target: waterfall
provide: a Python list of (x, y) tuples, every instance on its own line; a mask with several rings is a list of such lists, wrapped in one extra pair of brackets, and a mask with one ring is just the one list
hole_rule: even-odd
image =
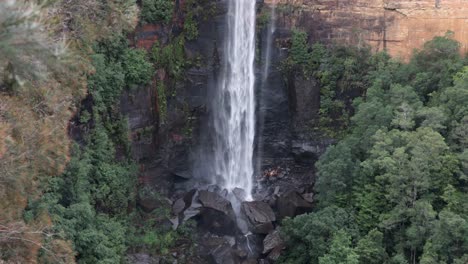
[[(268, 88), (268, 84), (267, 82), (270, 75), (271, 69), (271, 60), (273, 47), (274, 43), (274, 34), (276, 30), (276, 1), (271, 2), (271, 13), (270, 17), (269, 22), (265, 30), (265, 44), (264, 48), (265, 52), (262, 54), (263, 64), (262, 77), (260, 86), (261, 90), (258, 100), (260, 106), (264, 105), (264, 94)], [(258, 139), (257, 152), (256, 171), (260, 172), (262, 163), (261, 157), (263, 156), (263, 134), (265, 114), (264, 112), (265, 110), (260, 107), (258, 114), (258, 123), (257, 131)]]
[(274, 1), (271, 6), (271, 14), (269, 22), (267, 29), (266, 40), (266, 51), (264, 57), (263, 73), (262, 84), (266, 84), (265, 83), (269, 75), (269, 72), (271, 64), (271, 54), (273, 46), (273, 35), (276, 30), (276, 6), (275, 1)]
[(228, 0), (229, 4), (228, 11), (226, 39), (224, 49), (224, 55), (222, 63), (222, 71), (219, 82), (213, 110), (215, 136), (214, 141), (214, 166), (216, 177), (216, 183), (230, 191), (237, 187), (246, 190), (247, 199), (251, 199), (251, 194), (253, 182), (253, 156), (255, 129), (254, 67), (255, 45), (255, 19), (256, 13), (254, 0)]

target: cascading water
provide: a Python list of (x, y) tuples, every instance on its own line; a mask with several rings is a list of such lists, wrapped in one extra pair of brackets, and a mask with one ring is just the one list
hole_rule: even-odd
[[(262, 107), (264, 98), (263, 94), (268, 85), (267, 82), (270, 75), (271, 67), (271, 61), (273, 46), (273, 37), (276, 30), (276, 1), (273, 1), (271, 5), (271, 14), (269, 22), (264, 36), (266, 37), (266, 43), (264, 47), (265, 52), (262, 57), (263, 61), (263, 69), (261, 83), (261, 91), (258, 99), (260, 107), (261, 105)], [(263, 109), (260, 109), (258, 113), (258, 141), (259, 143), (257, 147), (257, 159), (256, 170), (259, 171), (261, 170), (261, 165), (262, 161), (259, 157), (263, 157), (263, 134), (265, 114)]]
[(266, 84), (265, 83), (269, 75), (270, 68), (271, 64), (271, 54), (273, 46), (273, 35), (276, 30), (276, 4), (274, 0), (271, 6), (271, 14), (270, 19), (267, 30), (266, 39), (267, 37), (266, 44), (266, 51), (264, 57), (263, 73), (262, 84)]
[(254, 86), (255, 79), (254, 70), (255, 42), (255, 0), (228, 0), (229, 4), (227, 27), (227, 38), (225, 42), (222, 74), (220, 79), (214, 104), (213, 114), (215, 135), (214, 146), (214, 164), (217, 184), (229, 190), (236, 188), (241, 188), (245, 190), (247, 199), (251, 199), (251, 192), (253, 184), (253, 156), (255, 129), (255, 109)]

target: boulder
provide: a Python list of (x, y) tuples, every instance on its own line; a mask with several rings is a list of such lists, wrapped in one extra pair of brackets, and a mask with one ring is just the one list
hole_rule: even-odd
[(221, 196), (226, 198), (228, 196), (229, 192), (227, 189), (224, 189), (219, 193)]
[(193, 189), (189, 191), (183, 196), (183, 199), (185, 203), (188, 206), (186, 207), (190, 206), (193, 200), (193, 199), (197, 192), (197, 189)]
[(182, 170), (180, 171), (173, 171), (172, 174), (180, 179), (184, 180), (188, 180), (192, 178), (193, 176), (189, 170)]
[(200, 208), (202, 205), (196, 202), (193, 202), (193, 198), (197, 192), (195, 189), (183, 194), (183, 197), (178, 199), (173, 203), (172, 208), (172, 213), (174, 217), (170, 220), (173, 222), (173, 226), (177, 226), (183, 223), (189, 219), (197, 216), (200, 212)]
[(172, 229), (175, 230), (178, 228), (179, 224), (179, 218), (177, 217), (173, 217), (175, 218), (170, 218), (169, 221), (170, 221), (172, 225)]
[(226, 199), (216, 193), (203, 190), (199, 192), (198, 200), (202, 206), (200, 209), (200, 222), (201, 226), (212, 232), (217, 234), (234, 235), (237, 231), (236, 216), (232, 207), (231, 203)]
[(138, 206), (145, 212), (148, 213), (152, 212), (155, 209), (162, 206), (160, 200), (149, 198), (139, 198), (137, 201)]
[(199, 193), (198, 199), (204, 208), (208, 208), (216, 210), (221, 212), (227, 215), (234, 215), (234, 212), (231, 203), (220, 195), (216, 193), (208, 191), (202, 190)]
[(182, 223), (200, 214), (201, 212), (201, 207), (203, 207), (199, 204), (192, 204), (192, 206), (191, 206), (185, 210), (184, 210), (183, 214)]
[(275, 248), (268, 254), (267, 259), (268, 260), (273, 263), (275, 263), (278, 259), (280, 256), (283, 249), (284, 248), (278, 247), (276, 248)]
[(228, 236), (219, 236), (208, 232), (201, 238), (200, 245), (200, 250), (201, 255), (208, 259), (207, 263), (218, 264), (239, 264), (240, 262), (238, 257), (236, 254), (236, 250), (232, 247), (235, 243), (235, 238)]
[(248, 256), (248, 252), (246, 250), (242, 249), (237, 249), (232, 252), (236, 255), (234, 256), (236, 256), (240, 259), (246, 259)]
[(163, 207), (166, 208), (170, 208), (171, 204), (168, 200), (160, 198), (155, 190), (148, 188), (144, 188), (144, 189), (139, 191), (137, 199), (137, 204), (144, 212), (149, 213), (153, 211), (154, 209)]
[(300, 194), (295, 191), (289, 191), (280, 196), (277, 200), (277, 205), (279, 216), (282, 220), (285, 217), (294, 217), (294, 216), (309, 212), (312, 210), (312, 204), (304, 199)]
[(192, 189), (192, 190), (184, 194), (182, 198), (177, 199), (172, 206), (172, 213), (177, 216), (178, 215), (191, 206), (193, 201), (193, 198), (197, 191), (194, 189)]
[(262, 234), (268, 234), (274, 228), (273, 223), (276, 219), (275, 215), (273, 211), (270, 206), (266, 203), (261, 201), (254, 201), (250, 202), (242, 202), (241, 209), (246, 218), (253, 233)]
[(186, 207), (186, 205), (183, 198), (179, 198), (181, 199), (176, 200), (173, 205), (172, 207), (172, 211), (173, 215), (179, 215)]
[(269, 253), (276, 248), (283, 248), (284, 244), (284, 243), (280, 235), (280, 234), (279, 230), (274, 230), (267, 235), (263, 241), (263, 250), (262, 254), (267, 254)]
[(239, 264), (240, 262), (236, 255), (234, 253), (233, 249), (229, 246), (225, 244), (220, 246), (213, 250), (210, 254), (210, 263), (217, 264)]
[(304, 193), (303, 195), (302, 193), (302, 197), (305, 198), (303, 199), (310, 203), (313, 203), (314, 199), (313, 200), (314, 194), (312, 193)]

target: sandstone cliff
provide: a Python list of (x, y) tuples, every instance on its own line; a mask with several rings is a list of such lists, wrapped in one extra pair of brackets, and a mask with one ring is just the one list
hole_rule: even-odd
[(377, 51), (387, 49), (391, 55), (407, 59), (415, 48), (419, 48), (427, 41), (438, 35), (443, 35), (449, 30), (454, 32), (454, 38), (462, 43), (461, 50), (464, 54), (468, 52), (468, 0), (265, 0), (265, 3), (270, 4), (276, 1), (279, 5), (280, 14), (278, 23), (282, 26), (289, 28), (297, 27), (307, 31), (312, 41), (319, 40), (327, 42), (343, 42), (361, 46), (365, 42), (369, 44)]

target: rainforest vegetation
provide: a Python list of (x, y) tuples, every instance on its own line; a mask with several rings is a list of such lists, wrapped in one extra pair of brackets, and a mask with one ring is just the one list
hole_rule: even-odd
[[(293, 36), (290, 56), (287, 61), (288, 67), (302, 72), (307, 78), (316, 78), (322, 83), (320, 114), (323, 125), (342, 128), (344, 133), (338, 143), (330, 147), (316, 165), (318, 173), (315, 185), (317, 204), (315, 212), (283, 221), (283, 232), (288, 242), (288, 251), (282, 258), (282, 263), (399, 263), (466, 263), (468, 259), (468, 209), (467, 205), (468, 141), (468, 109), (466, 105), (468, 98), (468, 61), (460, 55), (459, 44), (450, 38), (450, 32), (445, 36), (435, 38), (425, 44), (423, 49), (415, 51), (409, 62), (405, 63), (391, 58), (384, 52), (371, 55), (367, 50), (337, 47), (326, 50), (321, 44), (308, 45), (306, 33), (296, 31)], [(346, 94), (349, 89), (362, 90), (362, 96), (354, 98)], [(352, 99), (352, 105), (347, 103)]]

